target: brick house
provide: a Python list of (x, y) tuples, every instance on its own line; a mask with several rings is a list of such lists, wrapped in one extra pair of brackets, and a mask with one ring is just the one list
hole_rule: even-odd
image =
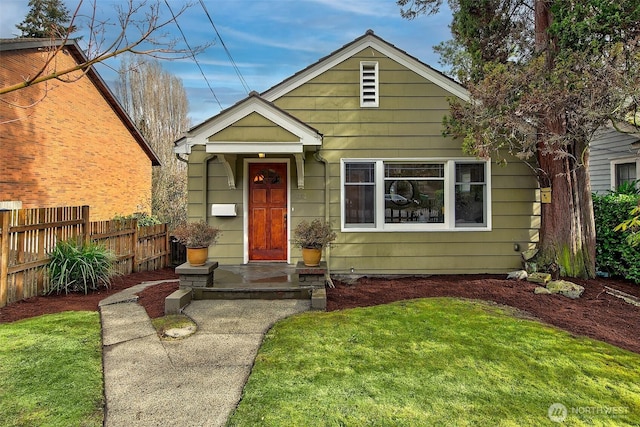
[[(116, 215), (126, 215), (142, 210), (149, 210), (151, 195), (152, 167), (160, 164), (158, 158), (105, 83), (93, 67), (85, 71), (78, 71), (28, 87), (0, 95), (0, 200), (6, 206), (28, 208), (62, 206), (89, 205), (91, 209), (91, 220), (109, 219)], [(0, 87), (5, 88), (23, 82), (26, 78), (36, 75), (50, 58), (46, 73), (69, 69), (86, 61), (86, 57), (75, 41), (66, 41), (54, 56), (55, 49), (63, 42), (41, 39), (0, 39)]]

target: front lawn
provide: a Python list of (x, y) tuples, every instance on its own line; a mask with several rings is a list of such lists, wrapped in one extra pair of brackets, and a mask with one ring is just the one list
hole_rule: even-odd
[(100, 321), (98, 312), (79, 311), (51, 314), (0, 325), (0, 423), (3, 427), (26, 426), (81, 426), (85, 427), (102, 426), (103, 418), (103, 386)]
[[(564, 425), (638, 425), (640, 421), (640, 355), (591, 339), (573, 337), (567, 333), (518, 316), (513, 310), (483, 302), (444, 298), (432, 298), (327, 313), (309, 312), (279, 322), (266, 336), (238, 407), (228, 423), (233, 426), (343, 426), (492, 425), (500, 426), (557, 425), (548, 416), (552, 404), (562, 404), (567, 411)], [(562, 406), (554, 405), (551, 417), (563, 417)]]

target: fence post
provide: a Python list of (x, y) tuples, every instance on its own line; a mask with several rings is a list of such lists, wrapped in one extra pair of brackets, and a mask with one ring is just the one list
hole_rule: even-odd
[(82, 240), (83, 244), (86, 245), (90, 243), (90, 234), (91, 234), (89, 217), (90, 215), (90, 209), (88, 205), (83, 205), (82, 208), (83, 229), (83, 233)]
[(138, 228), (137, 219), (133, 219), (132, 224), (133, 229), (132, 240), (132, 250), (133, 254), (132, 263), (132, 268), (133, 272), (139, 272), (138, 259), (138, 248), (139, 244), (138, 237)]
[(1, 228), (0, 245), (0, 307), (4, 307), (7, 303), (8, 283), (8, 270), (9, 248), (9, 229), (10, 211), (6, 210), (0, 210), (0, 224)]
[(170, 243), (169, 228), (169, 224), (165, 222), (164, 226), (165, 240), (165, 245), (164, 249), (165, 253), (164, 262), (162, 266), (163, 267), (167, 267), (170, 265), (171, 259), (171, 250)]

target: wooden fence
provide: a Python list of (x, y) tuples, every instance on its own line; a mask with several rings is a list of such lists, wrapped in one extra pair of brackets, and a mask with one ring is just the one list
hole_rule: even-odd
[(116, 270), (121, 274), (160, 269), (168, 266), (170, 253), (168, 228), (166, 224), (138, 227), (137, 220), (120, 220), (89, 222), (89, 206), (74, 207), (42, 208), (0, 211), (0, 307), (19, 300), (42, 294), (48, 290), (48, 280), (45, 273), (48, 255), (59, 241), (75, 238), (86, 242), (93, 241), (102, 244), (117, 256)]

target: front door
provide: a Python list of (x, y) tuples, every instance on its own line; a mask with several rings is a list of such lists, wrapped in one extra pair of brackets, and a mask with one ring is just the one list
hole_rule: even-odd
[(287, 163), (249, 163), (249, 201), (248, 205), (249, 213), (248, 217), (249, 261), (287, 261)]

